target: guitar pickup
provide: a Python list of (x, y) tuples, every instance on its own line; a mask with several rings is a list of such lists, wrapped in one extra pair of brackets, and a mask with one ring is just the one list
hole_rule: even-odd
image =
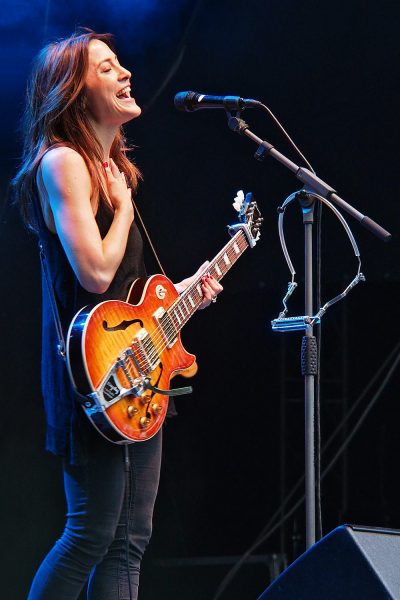
[(142, 328), (133, 339), (131, 349), (128, 358), (131, 357), (140, 373), (144, 373), (147, 374), (152, 372), (160, 362), (160, 358), (152, 339), (146, 329)]
[(164, 308), (160, 307), (154, 312), (153, 316), (155, 320), (158, 324), (163, 338), (168, 348), (171, 348), (175, 343), (177, 339), (178, 335), (177, 329), (171, 317), (168, 312), (164, 310)]

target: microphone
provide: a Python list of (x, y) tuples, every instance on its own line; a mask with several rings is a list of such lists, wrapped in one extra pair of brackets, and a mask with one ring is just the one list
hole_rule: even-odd
[(191, 91), (177, 93), (174, 98), (174, 104), (177, 109), (181, 111), (191, 112), (202, 109), (222, 108), (227, 111), (236, 110), (243, 110), (246, 108), (255, 108), (261, 104), (256, 100), (250, 99), (246, 99), (236, 96), (220, 96), (206, 95)]

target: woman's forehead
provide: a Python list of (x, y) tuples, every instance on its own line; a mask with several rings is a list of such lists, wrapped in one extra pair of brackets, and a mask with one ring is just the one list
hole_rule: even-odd
[(94, 39), (89, 42), (88, 50), (89, 62), (95, 66), (97, 66), (103, 61), (109, 59), (115, 59), (115, 53), (111, 50), (109, 46), (102, 41), (97, 39)]

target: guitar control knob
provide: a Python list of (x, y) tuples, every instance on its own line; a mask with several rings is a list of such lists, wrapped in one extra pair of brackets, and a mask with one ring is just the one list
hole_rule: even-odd
[(152, 410), (154, 414), (160, 414), (162, 412), (163, 408), (161, 404), (157, 403), (153, 403), (152, 406)]
[(127, 407), (128, 416), (131, 418), (138, 413), (138, 408), (134, 406), (131, 405)]
[(140, 398), (141, 403), (145, 404), (149, 402), (151, 399), (151, 395), (149, 394), (144, 394), (146, 395), (142, 395)]
[(146, 428), (150, 423), (150, 419), (144, 416), (142, 417), (141, 417), (139, 422), (141, 427), (144, 428)]

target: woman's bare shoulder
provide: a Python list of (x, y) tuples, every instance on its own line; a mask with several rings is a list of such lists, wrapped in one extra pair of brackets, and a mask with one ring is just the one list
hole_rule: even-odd
[(47, 151), (41, 162), (43, 170), (52, 172), (55, 168), (58, 172), (59, 169), (64, 170), (64, 169), (68, 170), (72, 168), (77, 168), (80, 170), (88, 171), (86, 164), (81, 154), (72, 148), (67, 146), (58, 146)]
[(91, 177), (87, 166), (82, 156), (75, 150), (69, 147), (63, 146), (59, 146), (48, 151), (43, 158), (40, 171), (41, 178), (48, 195), (55, 197), (65, 197), (67, 194), (69, 197), (87, 195), (90, 199), (91, 193)]

